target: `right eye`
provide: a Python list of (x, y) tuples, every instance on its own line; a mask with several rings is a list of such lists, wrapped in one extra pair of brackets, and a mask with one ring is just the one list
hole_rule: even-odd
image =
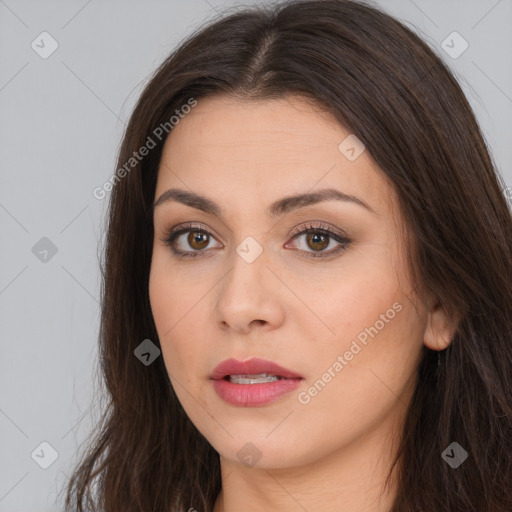
[[(190, 224), (177, 229), (174, 229), (167, 233), (162, 241), (171, 247), (172, 252), (177, 256), (181, 258), (191, 257), (192, 258), (204, 256), (205, 249), (208, 247), (210, 240), (213, 236), (209, 231), (200, 226)], [(189, 251), (186, 247), (176, 248), (181, 244), (189, 245), (187, 246), (193, 250)], [(182, 236), (188, 234), (187, 238)]]

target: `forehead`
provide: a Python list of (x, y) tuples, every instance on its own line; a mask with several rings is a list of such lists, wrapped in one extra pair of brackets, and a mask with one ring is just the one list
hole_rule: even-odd
[(360, 196), (376, 210), (383, 213), (389, 209), (392, 192), (386, 180), (366, 150), (352, 162), (339, 150), (340, 144), (352, 133), (339, 124), (325, 109), (309, 100), (296, 96), (267, 100), (242, 100), (217, 96), (198, 100), (197, 106), (174, 126), (165, 143), (160, 164), (156, 193), (156, 197), (167, 189), (175, 186), (220, 199), (235, 197), (246, 206), (259, 203), (261, 208), (274, 199), (295, 193), (299, 194), (318, 188), (335, 187), (345, 193)]
[(270, 160), (274, 157), (301, 160), (308, 148), (329, 147), (336, 149), (342, 137), (348, 134), (330, 115), (306, 99), (296, 96), (267, 100), (237, 100), (224, 96), (217, 96), (198, 100), (197, 106), (174, 127), (166, 142), (164, 154), (169, 153), (179, 143), (181, 153), (193, 153), (187, 156), (204, 156), (197, 153), (207, 149), (221, 149), (210, 156), (217, 160), (222, 158), (223, 152), (236, 159), (235, 163), (246, 162), (251, 155), (256, 154), (264, 161)]

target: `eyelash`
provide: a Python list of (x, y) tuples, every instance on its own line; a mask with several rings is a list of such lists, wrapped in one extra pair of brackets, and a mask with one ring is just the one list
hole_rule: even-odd
[[(297, 227), (290, 235), (294, 239), (304, 234), (319, 233), (329, 237), (342, 245), (336, 249), (326, 252), (320, 252), (298, 251), (307, 254), (306, 258), (328, 258), (346, 250), (352, 241), (349, 238), (342, 234), (335, 231), (328, 226), (321, 223), (314, 225), (310, 222)], [(176, 238), (182, 234), (194, 231), (198, 233), (213, 236), (209, 231), (199, 226), (192, 224), (188, 224), (178, 229), (173, 229), (169, 230), (161, 241), (166, 245), (170, 247), (175, 256), (181, 259), (190, 258), (200, 258), (205, 257), (205, 250), (187, 252), (175, 249), (174, 245)]]

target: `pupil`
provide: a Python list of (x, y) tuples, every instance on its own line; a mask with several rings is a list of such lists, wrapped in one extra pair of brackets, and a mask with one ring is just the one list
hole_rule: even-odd
[[(316, 247), (316, 249), (324, 249), (328, 244), (325, 243), (327, 236), (323, 234), (320, 234), (316, 233), (318, 234), (313, 234), (308, 236), (308, 242), (311, 241), (315, 245), (321, 244), (321, 247)], [(325, 242), (318, 241), (318, 237), (322, 239), (323, 237), (324, 241)]]
[[(200, 249), (204, 246), (205, 246), (205, 242), (207, 242), (207, 234), (200, 231), (195, 231), (197, 232), (190, 232), (189, 237), (189, 242), (192, 247)], [(196, 247), (198, 243), (199, 247)]]

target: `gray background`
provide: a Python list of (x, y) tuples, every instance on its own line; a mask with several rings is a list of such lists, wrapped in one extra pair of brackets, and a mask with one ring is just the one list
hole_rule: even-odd
[[(97, 201), (91, 193), (113, 174), (123, 127), (148, 76), (182, 38), (221, 9), (241, 4), (214, 0), (160, 1), (46, 1), (0, 0), (0, 225), (2, 236), (0, 274), (0, 324), (1, 328), (0, 389), (0, 512), (63, 510), (57, 503), (57, 494), (72, 469), (78, 449), (97, 417), (95, 389), (100, 279), (98, 260), (103, 238), (103, 225), (108, 197)], [(511, 160), (512, 78), (512, 0), (435, 1), (383, 0), (377, 3), (419, 33), (450, 64), (475, 111), (498, 169), (512, 186)], [(447, 53), (441, 43), (455, 30), (470, 44), (467, 50), (455, 59)], [(50, 40), (37, 37), (45, 30), (59, 43), (56, 51), (45, 59), (30, 46), (34, 40), (40, 52), (50, 50)], [(51, 462), (52, 450), (41, 442), (47, 442), (59, 455), (47, 469), (41, 467)], [(453, 51), (461, 50), (461, 40), (448, 41)], [(51, 245), (56, 254), (40, 252)]]

